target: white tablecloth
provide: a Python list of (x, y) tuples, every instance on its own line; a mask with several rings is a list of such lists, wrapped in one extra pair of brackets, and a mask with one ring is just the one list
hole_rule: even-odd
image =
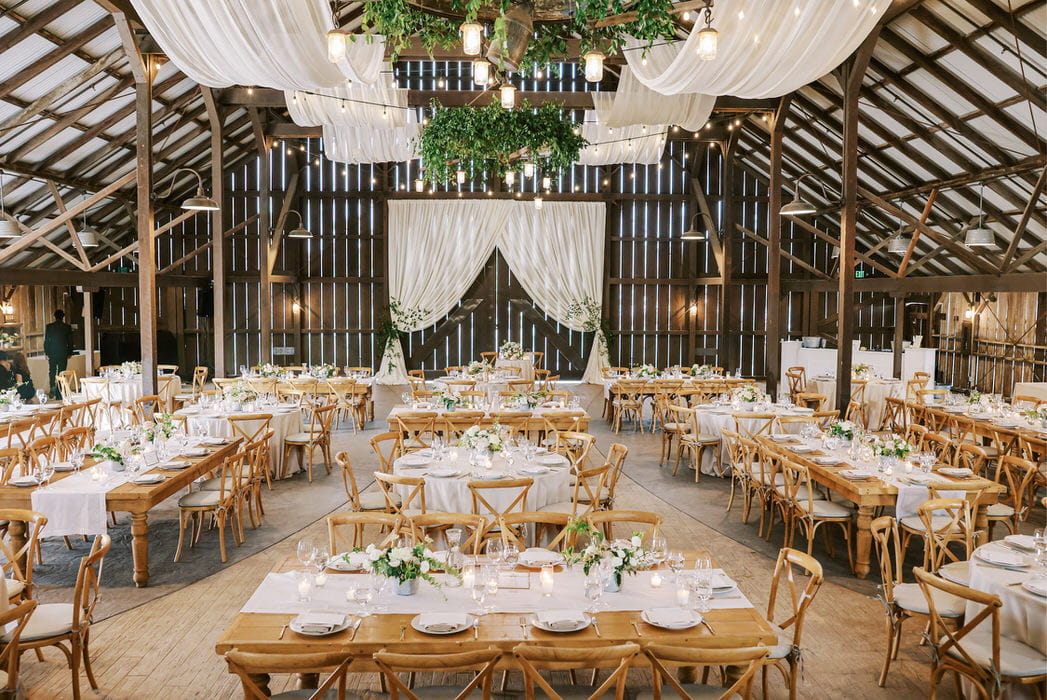
[[(874, 380), (867, 381), (865, 392), (865, 404), (869, 430), (879, 430), (882, 425), (887, 397), (904, 398), (904, 385), (898, 380), (889, 379), (885, 380)], [(808, 391), (824, 395), (828, 398), (823, 410), (836, 410), (836, 391), (837, 383), (835, 378), (815, 377), (808, 383)], [(846, 409), (841, 408), (841, 418)]]
[[(425, 491), (427, 512), (448, 512), (471, 513), (473, 509), (472, 496), (467, 485), (474, 467), (469, 466), (469, 454), (464, 448), (451, 449), (451, 454), (457, 453), (457, 458), (420, 467), (406, 467), (402, 457), (394, 462), (394, 473), (405, 476), (426, 478)], [(528, 493), (525, 510), (534, 511), (551, 504), (571, 500), (571, 476), (566, 459), (560, 458), (559, 466), (551, 465), (549, 471), (543, 474), (527, 474), (509, 469), (501, 455), (495, 455), (491, 470), (506, 472), (506, 478), (531, 478), (534, 482)], [(508, 507), (518, 494), (518, 490), (506, 490), (502, 492), (493, 492), (484, 498), (496, 508), (501, 509)], [(450, 468), (459, 470), (461, 476), (446, 478), (426, 477), (427, 472), (431, 468)], [(400, 495), (405, 498), (410, 494), (411, 488), (403, 487)]]
[[(310, 603), (298, 602), (296, 572), (283, 573), (269, 573), (240, 611), (246, 613), (291, 614), (323, 609), (346, 610), (346, 592), (354, 582), (355, 575), (329, 575), (325, 587), (314, 589)], [(529, 572), (513, 579), (527, 577), (527, 588), (501, 588), (488, 600), (496, 612), (529, 613), (553, 608), (583, 610), (591, 605), (584, 595), (584, 575), (579, 569), (554, 573), (554, 594), (552, 600), (542, 595), (537, 573)], [(421, 580), (416, 595), (399, 596), (388, 586), (375, 603), (384, 606), (383, 613), (406, 614), (426, 612), (473, 612), (477, 606), (467, 588), (443, 586), (440, 590)], [(676, 605), (676, 589), (669, 571), (659, 571), (663, 584), (656, 589), (650, 586), (651, 571), (624, 575), (621, 592), (603, 594), (600, 601), (601, 609), (608, 611), (637, 611), (657, 607), (671, 607)], [(752, 608), (753, 604), (736, 590), (722, 597), (713, 597), (710, 601), (712, 609), (729, 609)], [(713, 574), (723, 572), (713, 569)]]
[(56, 481), (45, 487), (36, 488), (31, 495), (32, 510), (46, 515), (48, 520), (43, 532), (45, 536), (52, 537), (74, 535), (94, 535), (107, 533), (106, 493), (128, 482), (134, 476), (128, 471), (111, 473), (105, 480), (94, 480), (91, 470), (86, 469)]
[[(448, 412), (444, 410), (442, 403), (439, 407), (417, 408), (399, 404), (391, 408), (386, 420), (391, 422), (398, 413), (429, 412), (435, 412), (440, 416), (449, 415), (453, 417), (454, 411)], [(546, 413), (551, 412), (555, 413), (567, 411), (576, 411), (584, 413), (583, 420), (590, 418), (589, 413), (580, 408), (544, 407), (536, 407), (530, 411), (532, 416), (539, 417)], [(498, 411), (513, 412), (517, 412), (516, 408), (505, 408)], [(462, 411), (482, 410), (484, 409), (475, 409), (463, 408)]]
[[(272, 416), (271, 427), (274, 433), (270, 443), (270, 461), (276, 477), (283, 475), (283, 449), (284, 439), (290, 434), (302, 431), (303, 413), (296, 407), (286, 412), (274, 412), (259, 410), (253, 413), (266, 413)], [(188, 425), (190, 429), (202, 430), (206, 435), (218, 437), (232, 437), (232, 428), (228, 419), (232, 414), (222, 411), (218, 412), (196, 413), (190, 408), (181, 410), (176, 413), (188, 416)], [(254, 431), (261, 425), (261, 421), (247, 421), (242, 428), (247, 432)]]
[(431, 381), (436, 390), (447, 391), (447, 382), (464, 381), (477, 381), (474, 390), (486, 392), (490, 395), (492, 392), (497, 395), (497, 392), (508, 391), (508, 382), (516, 377), (509, 378), (494, 376), (486, 377), (482, 374), (479, 378), (467, 377), (468, 376), (458, 377), (439, 377)]
[(522, 380), (533, 381), (534, 377), (533, 356), (531, 353), (526, 353), (522, 359), (514, 360), (504, 359), (500, 357), (496, 360), (495, 367), (518, 367), (521, 371), (519, 378)]
[[(735, 430), (735, 414), (752, 413), (756, 410), (748, 410), (736, 412), (728, 406), (722, 406), (704, 405), (697, 407), (697, 418), (699, 429), (702, 434), (721, 436), (724, 429), (731, 431)], [(716, 456), (713, 449), (707, 449), (702, 452), (701, 474), (719, 475), (716, 468)], [(725, 475), (730, 474), (730, 463), (729, 450), (726, 441), (721, 441), (721, 462)], [(802, 413), (788, 412), (776, 407), (768, 411), (785, 415), (811, 415), (808, 413)], [(804, 424), (796, 424), (789, 427), (788, 432), (799, 433)], [(753, 430), (757, 428), (756, 421), (751, 421)], [(774, 432), (780, 432), (776, 427)]]
[[(128, 407), (143, 396), (142, 379), (139, 375), (131, 379), (125, 380), (108, 380), (108, 398), (107, 398), (105, 382), (96, 382), (90, 378), (81, 381), (82, 391), (87, 399), (99, 398), (113, 402), (119, 402)], [(180, 378), (169, 384), (170, 389), (164, 390), (164, 385), (160, 384), (158, 388), (163, 398), (170, 398), (181, 394), (182, 388)]]

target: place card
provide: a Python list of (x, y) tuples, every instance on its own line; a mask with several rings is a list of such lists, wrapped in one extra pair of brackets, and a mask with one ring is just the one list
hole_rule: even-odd
[(530, 589), (530, 574), (526, 572), (503, 571), (498, 573), (498, 589), (513, 589), (526, 590)]

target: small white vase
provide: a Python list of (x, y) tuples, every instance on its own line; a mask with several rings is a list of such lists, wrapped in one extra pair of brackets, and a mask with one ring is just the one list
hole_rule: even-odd
[(407, 596), (414, 595), (418, 589), (418, 579), (411, 579), (409, 580), (397, 582), (395, 589), (395, 594), (402, 596)]

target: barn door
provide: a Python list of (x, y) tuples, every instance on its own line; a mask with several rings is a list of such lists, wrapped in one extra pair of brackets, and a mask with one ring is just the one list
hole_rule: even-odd
[(463, 365), (480, 358), (480, 352), (496, 350), (506, 340), (518, 341), (524, 348), (545, 352), (544, 366), (563, 379), (577, 379), (582, 376), (593, 339), (593, 334), (572, 331), (549, 318), (538, 308), (513, 275), (503, 257), (496, 250), (457, 306), (436, 326), (411, 335), (405, 345), (406, 365), (408, 369), (442, 370), (446, 366)]

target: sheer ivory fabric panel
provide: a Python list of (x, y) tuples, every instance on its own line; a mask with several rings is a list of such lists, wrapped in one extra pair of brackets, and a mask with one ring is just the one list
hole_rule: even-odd
[(578, 163), (591, 166), (625, 163), (631, 163), (651, 165), (658, 163), (664, 150), (667, 128), (663, 125), (648, 126), (639, 124), (618, 128), (610, 128), (600, 123), (596, 111), (586, 110), (581, 135), (591, 143), (579, 152)]
[[(432, 326), (451, 310), (476, 278), (494, 249), (496, 240), (504, 230), (513, 201), (434, 201), (390, 200), (388, 204), (388, 261), (389, 295), (407, 309), (422, 312), (417, 323), (401, 325), (402, 319), (394, 319), (401, 331), (414, 332)], [(395, 341), (384, 349), (381, 365), (375, 381), (381, 384), (407, 384), (407, 378), (402, 343)]]
[[(496, 201), (435, 201), (391, 200), (388, 209), (389, 263), (389, 293), (406, 310), (420, 312), (413, 324), (394, 319), (401, 331), (414, 332), (433, 325), (450, 312), (477, 276), (496, 246), (500, 247), (512, 271), (537, 304), (555, 320), (579, 331), (584, 321), (568, 317), (570, 305), (589, 297), (598, 305), (602, 300), (603, 249), (605, 218), (603, 203), (550, 202), (539, 212), (531, 202)], [(407, 378), (402, 345), (396, 341), (384, 350), (376, 382), (382, 384), (406, 384)], [(600, 382), (602, 367), (607, 365), (605, 346), (598, 332), (584, 380)]]
[[(602, 304), (605, 207), (603, 203), (581, 202), (547, 202), (541, 211), (529, 203), (516, 203), (506, 231), (497, 244), (512, 272), (539, 307), (556, 321), (575, 331), (585, 331), (585, 319), (569, 316), (571, 305), (589, 298), (597, 305)], [(592, 383), (601, 383), (603, 368), (609, 366), (605, 340), (598, 329), (582, 381)]]
[(415, 112), (407, 112), (407, 125), (398, 127), (380, 126), (359, 126), (355, 127), (323, 125), (323, 150), (326, 157), (333, 161), (353, 164), (368, 163), (401, 162), (416, 158), (415, 145), (420, 132)]
[(678, 125), (690, 131), (697, 131), (707, 122), (716, 100), (715, 95), (693, 93), (674, 95), (663, 95), (647, 87), (636, 78), (629, 66), (624, 66), (617, 89), (613, 92), (591, 92), (595, 110), (601, 125), (616, 128), (639, 124), (656, 125)]
[(334, 65), (327, 58), (326, 32), (334, 27), (329, 3), (325, 0), (132, 0), (133, 5), (149, 31), (167, 55), (190, 79), (208, 87), (227, 87), (232, 85), (261, 86), (283, 89), (310, 89), (344, 84), (347, 77), (359, 82), (372, 83), (377, 79), (384, 59), (384, 37), (375, 37), (369, 43), (362, 38), (348, 44), (346, 60)]
[(718, 56), (712, 61), (702, 61), (697, 53), (698, 40), (696, 30), (684, 41), (650, 47), (644, 60), (643, 42), (629, 38), (625, 53), (629, 65), (642, 84), (662, 94), (697, 93), (755, 98), (777, 97), (790, 93), (830, 72), (854, 52), (875, 26), (890, 3), (883, 0), (736, 0), (715, 5), (713, 26), (719, 31)]
[(294, 91), (284, 91), (288, 111), (294, 123), (303, 126), (320, 126), (329, 125), (341, 127), (373, 126), (378, 127), (401, 127), (407, 124), (408, 114), (414, 111), (408, 109), (407, 90), (393, 87), (388, 81), (382, 80), (370, 85), (344, 85), (331, 88), (319, 88), (310, 92)]

